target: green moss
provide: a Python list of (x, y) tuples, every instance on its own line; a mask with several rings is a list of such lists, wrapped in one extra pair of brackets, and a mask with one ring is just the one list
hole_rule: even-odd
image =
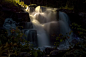
[[(3, 0), (1, 3), (1, 5), (4, 5), (8, 6), (9, 5), (9, 7), (16, 6), (17, 6), (17, 4), (15, 0)], [(7, 5), (7, 4), (8, 4), (8, 5)]]

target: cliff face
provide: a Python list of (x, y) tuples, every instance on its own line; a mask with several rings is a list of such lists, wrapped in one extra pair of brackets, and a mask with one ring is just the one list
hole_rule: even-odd
[(7, 2), (3, 3), (4, 0), (1, 2), (0, 0), (0, 26), (1, 28), (6, 18), (8, 18), (12, 17), (12, 15), (16, 12), (22, 12), (24, 11), (20, 9), (23, 8), (16, 3), (15, 5), (12, 3)]
[(29, 5), (31, 1), (29, 0), (24, 0), (24, 3), (28, 5)]

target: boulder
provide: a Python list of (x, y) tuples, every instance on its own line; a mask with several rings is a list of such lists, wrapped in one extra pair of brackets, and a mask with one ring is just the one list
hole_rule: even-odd
[(51, 51), (56, 50), (58, 49), (48, 47), (46, 48), (45, 49), (44, 53), (45, 51), (45, 55), (49, 55)]
[(74, 44), (75, 44), (79, 42), (75, 39), (73, 39), (72, 42)]
[(50, 52), (50, 57), (61, 57), (67, 52), (64, 50), (54, 50)]
[(10, 30), (12, 29), (16, 29), (16, 22), (11, 19), (13, 18), (6, 18), (4, 23), (3, 26), (7, 31), (8, 32), (8, 36), (12, 34)]
[[(17, 22), (30, 22), (30, 20), (29, 13), (25, 12), (16, 12), (13, 16), (13, 20), (15, 20)], [(17, 19), (15, 19), (16, 16)]]

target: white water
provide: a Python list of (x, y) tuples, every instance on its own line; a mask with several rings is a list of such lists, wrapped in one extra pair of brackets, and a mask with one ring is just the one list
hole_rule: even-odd
[[(56, 21), (56, 11), (55, 13), (56, 8), (40, 7), (41, 6), (39, 6), (34, 9), (33, 7), (33, 10), (30, 10), (28, 7), (28, 13), (29, 11), (31, 21), (33, 24), (33, 29), (37, 30), (38, 42), (39, 47), (41, 47), (50, 46), (49, 37), (48, 37), (50, 32), (50, 28), (53, 28), (49, 26), (51, 25), (50, 24), (54, 23), (54, 25), (59, 25), (61, 26), (56, 28), (60, 28), (60, 33), (64, 35), (66, 35), (66, 33), (68, 33), (72, 30), (70, 29), (68, 23), (69, 25), (69, 19), (67, 15), (63, 12), (59, 12), (59, 21)], [(66, 41), (61, 44), (60, 45), (58, 48), (59, 49), (65, 49), (69, 48), (69, 44), (68, 41), (71, 42), (73, 40), (73, 36), (72, 35), (74, 34), (72, 33), (71, 35), (67, 35), (70, 37), (67, 42), (67, 40), (64, 40)], [(54, 28), (56, 27), (54, 26), (53, 26)]]
[[(39, 7), (35, 9), (35, 11), (30, 14), (31, 21), (33, 24), (33, 29), (37, 30), (38, 42), (38, 46), (40, 47), (49, 46), (50, 44), (49, 43), (49, 39), (47, 34), (43, 27), (43, 24), (40, 23), (45, 23), (46, 20), (45, 17), (44, 13), (41, 13), (41, 9), (40, 11)], [(43, 19), (43, 17), (44, 17), (44, 18)]]
[(65, 49), (69, 48), (70, 44), (68, 43), (70, 42), (74, 39), (73, 34), (72, 32), (70, 35), (65, 33), (69, 33), (71, 30), (69, 27), (69, 19), (67, 15), (63, 12), (59, 12), (59, 22), (58, 20), (60, 27), (60, 32), (64, 37), (66, 35), (70, 37), (70, 38), (65, 40), (65, 42), (61, 43), (58, 48), (59, 49)]

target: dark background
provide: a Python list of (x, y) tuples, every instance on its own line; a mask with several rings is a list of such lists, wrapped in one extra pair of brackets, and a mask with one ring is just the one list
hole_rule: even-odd
[(20, 1), (24, 1), (24, 3), (29, 5), (30, 4), (35, 4), (39, 5), (44, 6), (56, 7), (57, 8), (66, 6), (71, 7), (73, 7), (75, 12), (84, 12), (82, 11), (86, 12), (86, 6), (85, 8), (86, 2), (86, 0), (22, 0)]

